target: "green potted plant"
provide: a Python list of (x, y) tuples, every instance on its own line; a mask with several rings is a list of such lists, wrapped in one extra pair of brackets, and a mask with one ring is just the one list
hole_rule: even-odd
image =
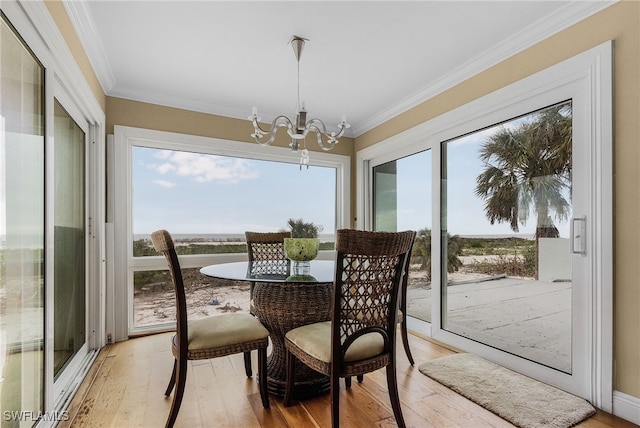
[(301, 219), (289, 219), (288, 226), (292, 234), (292, 238), (285, 238), (284, 243), (285, 255), (294, 262), (293, 270), (295, 274), (300, 274), (304, 275), (309, 273), (310, 269), (310, 261), (316, 258), (318, 253), (319, 245), (318, 233), (322, 230), (322, 226), (315, 225), (314, 223), (309, 223), (305, 222)]

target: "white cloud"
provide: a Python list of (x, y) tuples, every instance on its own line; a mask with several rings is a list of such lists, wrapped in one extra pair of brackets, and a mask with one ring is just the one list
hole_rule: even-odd
[(172, 171), (176, 169), (172, 164), (168, 163), (163, 163), (161, 164), (153, 164), (152, 163), (151, 168), (155, 169), (157, 173), (163, 174), (163, 175), (170, 171)]
[(171, 172), (183, 177), (190, 177), (195, 181), (200, 183), (216, 181), (236, 183), (240, 181), (257, 179), (259, 175), (251, 166), (251, 162), (246, 159), (201, 154), (185, 152), (168, 151), (164, 150), (157, 153), (156, 157), (164, 160), (164, 163), (149, 165), (150, 168), (163, 175)]
[(172, 188), (176, 187), (176, 183), (171, 182), (163, 180), (154, 180), (153, 183), (158, 185), (162, 187), (168, 188)]

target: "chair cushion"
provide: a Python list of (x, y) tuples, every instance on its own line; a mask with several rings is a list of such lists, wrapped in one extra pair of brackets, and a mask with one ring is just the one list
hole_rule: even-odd
[[(286, 334), (286, 338), (308, 354), (321, 361), (329, 363), (331, 360), (331, 321), (326, 321), (307, 325), (291, 330)], [(374, 357), (383, 353), (384, 347), (384, 341), (381, 335), (377, 333), (368, 333), (355, 340), (348, 349), (345, 355), (345, 362), (352, 362)]]
[(212, 316), (189, 322), (188, 330), (189, 350), (214, 348), (232, 345), (245, 342), (263, 339), (269, 336), (269, 331), (253, 316), (247, 313), (230, 313), (220, 315)]

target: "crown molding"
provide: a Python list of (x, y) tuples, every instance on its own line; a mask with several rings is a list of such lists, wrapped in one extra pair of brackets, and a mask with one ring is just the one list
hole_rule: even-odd
[(115, 85), (116, 81), (108, 61), (107, 56), (95, 26), (92, 16), (87, 7), (87, 3), (83, 1), (61, 0), (77, 33), (87, 56), (94, 70), (104, 92), (108, 94)]
[(109, 94), (109, 96), (158, 105), (186, 110), (238, 119), (247, 120), (251, 113), (251, 111), (229, 107), (212, 103), (196, 101), (192, 99), (166, 95), (153, 92), (141, 91), (135, 89), (118, 87), (120, 89), (113, 89)]
[(480, 53), (463, 65), (454, 70), (442, 79), (417, 91), (416, 93), (363, 122), (353, 125), (353, 135), (358, 136), (374, 128), (420, 104), (501, 62), (555, 34), (618, 2), (620, 0), (590, 1), (574, 0), (552, 15), (543, 18), (526, 27), (508, 39), (486, 51)]
[[(415, 93), (364, 121), (353, 125), (345, 136), (356, 137), (376, 127), (493, 66), (592, 15), (616, 3), (621, 0), (588, 1), (574, 0), (550, 16), (545, 17), (524, 28), (510, 38), (486, 51), (480, 53), (438, 81), (419, 89)], [(109, 96), (117, 97), (239, 119), (246, 120), (248, 112), (215, 104), (145, 92), (134, 89), (114, 89), (116, 83), (103, 46), (99, 38), (91, 15), (85, 3), (81, 1), (62, 0), (70, 17), (105, 93)]]

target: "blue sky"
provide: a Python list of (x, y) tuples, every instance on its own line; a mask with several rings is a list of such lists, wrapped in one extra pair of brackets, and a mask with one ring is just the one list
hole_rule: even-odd
[[(488, 136), (495, 132), (500, 127), (497, 126), (446, 142), (447, 158), (447, 188), (448, 232), (453, 235), (525, 235), (533, 239), (536, 227), (536, 216), (531, 210), (525, 225), (519, 222), (519, 229), (517, 233), (512, 231), (508, 223), (497, 223), (491, 225), (484, 212), (484, 200), (474, 194), (476, 179), (484, 169), (484, 165), (479, 159), (479, 149)], [(560, 222), (553, 218), (555, 225), (559, 230), (561, 237), (569, 237), (569, 221)], [(517, 121), (512, 121), (508, 126), (517, 126)]]
[[(447, 152), (447, 222), (448, 232), (453, 235), (516, 235), (533, 238), (536, 226), (536, 216), (531, 212), (525, 225), (520, 224), (518, 233), (513, 232), (507, 223), (498, 223), (491, 225), (484, 212), (484, 201), (474, 194), (476, 178), (484, 168), (478, 157), (479, 150), (483, 142), (499, 128), (495, 126), (445, 143)], [(429, 150), (397, 160), (398, 208), (398, 230), (431, 228), (431, 154)], [(554, 219), (562, 237), (569, 237), (569, 222), (565, 221), (561, 223)], [(511, 121), (507, 126), (515, 126), (524, 119)]]
[[(241, 234), (245, 231), (276, 231), (287, 228), (288, 218), (301, 219), (323, 227), (325, 233), (333, 233), (335, 226), (335, 169), (315, 166), (300, 170), (299, 164), (292, 164), (136, 147), (133, 151), (133, 177), (134, 189), (133, 204), (134, 234), (147, 234), (156, 229), (165, 228), (177, 234), (219, 233), (226, 234)], [(484, 201), (474, 195), (475, 180), (484, 167), (478, 159), (478, 150), (489, 134), (498, 128), (495, 127), (447, 142), (447, 231), (453, 235), (514, 235), (509, 225), (504, 223), (490, 225), (484, 212)], [(431, 228), (431, 152), (427, 151), (397, 160), (397, 230)], [(517, 235), (534, 237), (536, 218), (531, 213), (526, 225), (521, 225)], [(568, 237), (568, 220), (562, 224), (555, 222), (563, 237)]]
[(173, 233), (243, 233), (248, 230), (255, 231), (276, 231), (286, 228), (289, 218), (301, 219), (321, 226), (331, 234), (335, 227), (335, 168), (313, 167), (301, 171), (298, 164), (290, 164), (135, 147), (133, 151), (133, 225), (134, 234), (147, 234), (156, 229), (165, 228)]

